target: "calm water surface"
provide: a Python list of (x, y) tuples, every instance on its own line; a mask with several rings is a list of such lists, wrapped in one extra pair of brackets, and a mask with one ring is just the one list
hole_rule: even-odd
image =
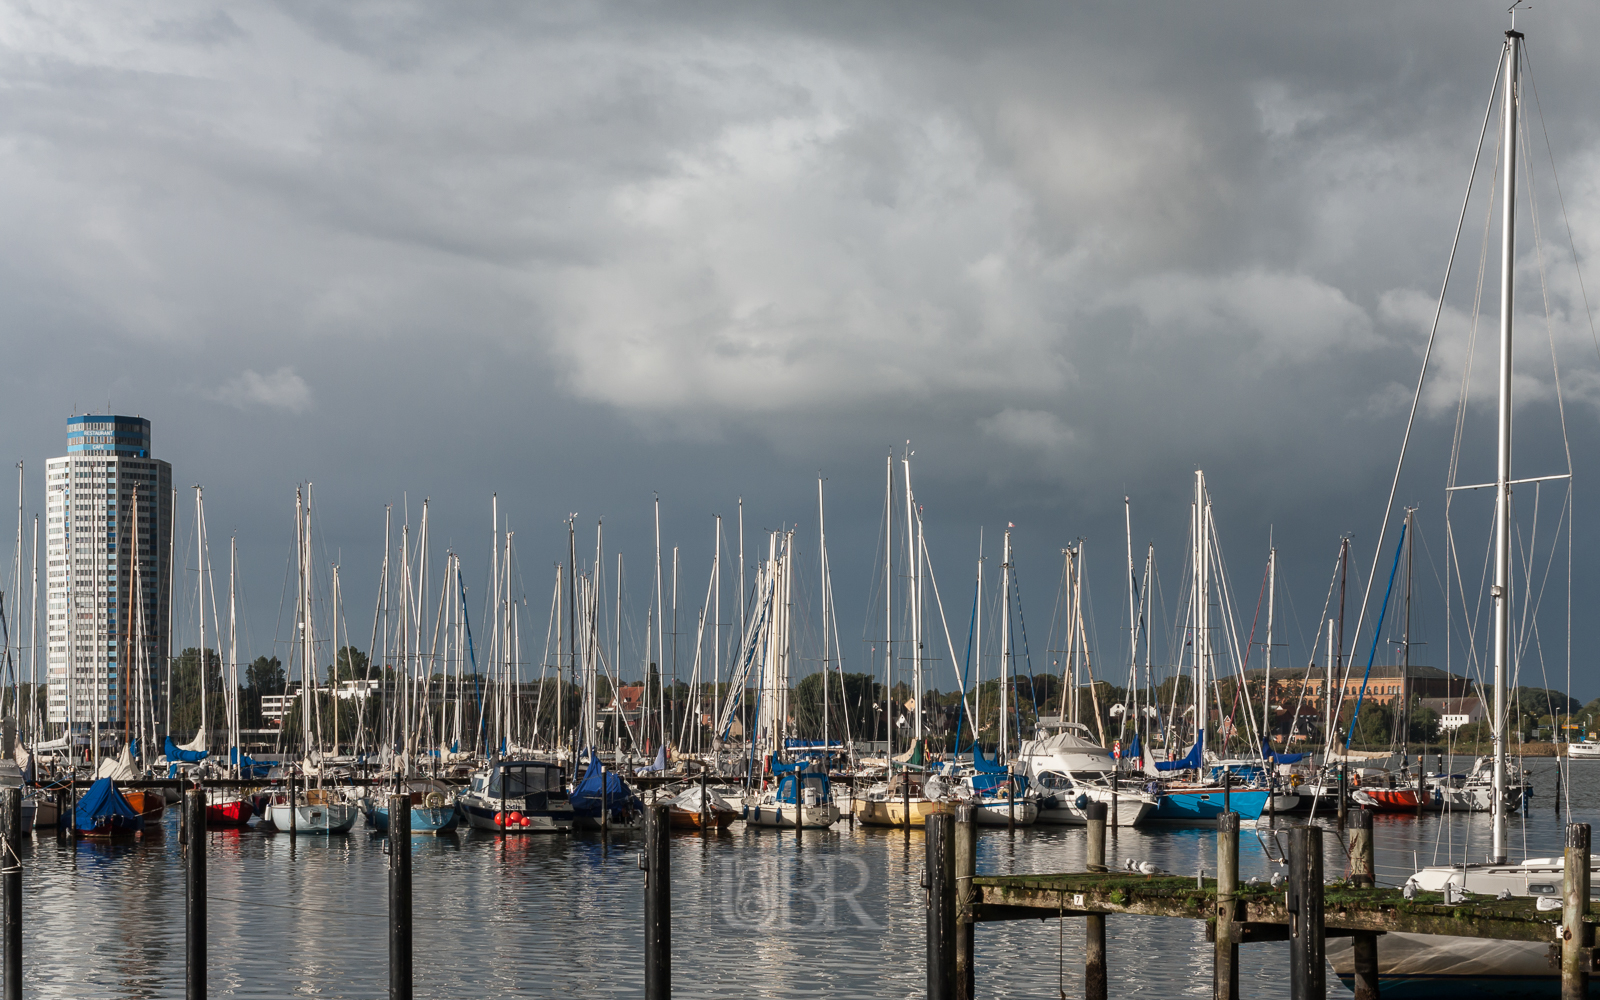
[[(707, 841), (688, 835), (673, 841), (674, 995), (680, 997), (919, 997), (925, 993), (925, 917), (920, 886), (922, 835), (847, 827), (804, 836), (742, 830), (736, 823), (732, 833)], [(609, 997), (642, 995), (642, 874), (637, 865), (639, 841), (586, 835), (502, 837), (472, 832), (413, 840), (416, 992), (420, 997)], [(212, 833), (208, 841), (210, 984), (212, 996), (373, 998), (386, 995), (386, 859), (382, 843), (359, 829), (353, 835), (323, 839), (233, 831)], [(42, 833), (24, 850), (26, 993), (38, 997), (182, 997), (184, 884), (174, 809), (169, 811), (163, 836), (130, 845), (72, 844)], [(979, 926), (976, 941), (980, 996), (1049, 996), (1081, 994), (1082, 923), (1032, 920)], [(1210, 949), (1200, 922), (1124, 917), (1107, 921), (1113, 996), (1210, 996)], [(1374, 820), (1380, 878), (1398, 883), (1420, 862), (1482, 857), (1489, 841), (1487, 815)], [(1515, 857), (1560, 854), (1565, 820), (1600, 822), (1600, 761), (1574, 763), (1570, 815), (1554, 813), (1555, 762), (1534, 761), (1537, 794), (1527, 816), (1513, 819)], [(1082, 829), (1037, 827), (1010, 836), (1004, 829), (981, 832), (977, 857), (981, 874), (1081, 870), (1085, 846)], [(1131, 856), (1183, 874), (1215, 869), (1215, 833), (1201, 830), (1121, 830), (1107, 844), (1118, 865)], [(1287, 952), (1282, 944), (1242, 948), (1242, 993), (1262, 997), (1286, 996)], [(1264, 825), (1241, 835), (1241, 877), (1271, 876), (1271, 835)], [(1329, 877), (1348, 870), (1335, 836), (1327, 835)]]

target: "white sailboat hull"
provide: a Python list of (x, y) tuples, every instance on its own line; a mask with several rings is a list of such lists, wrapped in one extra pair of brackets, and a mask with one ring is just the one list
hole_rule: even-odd
[(292, 806), (285, 803), (273, 803), (269, 809), (270, 818), (277, 831), (298, 834), (336, 834), (348, 832), (354, 825), (360, 813), (359, 809), (354, 803), (340, 802), (322, 804), (300, 804)]

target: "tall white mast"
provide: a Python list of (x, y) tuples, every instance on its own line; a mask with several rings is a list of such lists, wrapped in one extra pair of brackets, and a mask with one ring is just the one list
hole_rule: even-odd
[[(661, 539), (659, 509), (659, 495), (655, 495), (654, 503), (655, 569), (656, 611), (657, 630), (656, 641), (657, 656), (655, 663), (659, 686), (664, 674), (665, 667), (664, 644), (664, 635), (666, 631), (665, 598), (662, 581)], [(662, 742), (667, 741), (664, 729), (661, 733)], [(664, 688), (660, 693), (660, 699), (664, 701)]]
[(828, 682), (829, 652), (828, 596), (829, 590), (828, 568), (826, 548), (823, 477), (818, 476), (819, 550), (820, 593), (822, 609), (822, 666), (823, 736), (824, 760), (830, 763)]
[(893, 509), (893, 460), (892, 453), (886, 457), (886, 480), (885, 569), (884, 584), (885, 606), (885, 634), (884, 647), (886, 711), (885, 718), (885, 735), (889, 754), (893, 755), (897, 713), (893, 691), (894, 682), (893, 631), (893, 610), (892, 591), (893, 569), (892, 549), (894, 536), (892, 523)]
[(231, 759), (235, 779), (239, 777), (239, 722), (237, 658), (236, 577), (237, 551), (237, 536), (230, 537), (229, 611), (228, 616), (229, 640), (229, 684), (228, 693)]
[(1209, 633), (1209, 534), (1207, 524), (1207, 501), (1203, 471), (1197, 469), (1195, 483), (1195, 543), (1194, 562), (1195, 584), (1195, 624), (1194, 647), (1195, 679), (1194, 703), (1197, 743), (1204, 739), (1203, 733), (1208, 723), (1208, 669), (1210, 664)]
[(203, 488), (197, 484), (195, 488), (196, 498), (197, 522), (196, 527), (199, 592), (198, 613), (199, 624), (198, 681), (200, 692), (200, 715), (199, 732), (202, 737), (202, 749), (209, 747), (209, 737), (206, 733), (206, 725), (208, 721), (206, 671), (207, 666), (205, 616), (206, 570), (207, 559), (203, 507)]
[(1264, 666), (1263, 709), (1263, 722), (1261, 730), (1264, 739), (1270, 742), (1269, 729), (1269, 721), (1271, 698), (1271, 672), (1273, 645), (1275, 600), (1276, 554), (1275, 546), (1270, 546), (1269, 553), (1267, 609), (1268, 610)]
[(921, 741), (923, 734), (922, 704), (921, 629), (921, 564), (918, 554), (914, 505), (909, 466), (909, 458), (912, 453), (907, 442), (907, 447), (902, 461), (905, 479), (906, 525), (908, 543), (909, 596), (912, 663), (914, 719), (914, 738)]
[(1010, 539), (1010, 527), (1004, 533), (1002, 563), (1002, 578), (1000, 596), (1001, 630), (1001, 643), (999, 665), (999, 730), (999, 755), (1002, 760), (1009, 760), (1009, 689), (1010, 675), (1009, 664), (1010, 652), (1009, 617), (1011, 556)]
[(1507, 697), (1509, 666), (1510, 547), (1509, 517), (1511, 461), (1513, 295), (1513, 272), (1515, 251), (1517, 116), (1519, 97), (1519, 68), (1522, 34), (1513, 29), (1506, 32), (1503, 128), (1502, 144), (1505, 158), (1502, 200), (1501, 329), (1500, 346), (1494, 584), (1492, 591), (1494, 617), (1493, 768), (1493, 857), (1501, 865), (1507, 860), (1507, 822), (1505, 809)]
[(1130, 622), (1130, 695), (1131, 709), (1135, 714), (1135, 729), (1137, 733), (1138, 671), (1139, 606), (1131, 544), (1131, 498), (1125, 495), (1125, 516), (1126, 568), (1128, 587)]

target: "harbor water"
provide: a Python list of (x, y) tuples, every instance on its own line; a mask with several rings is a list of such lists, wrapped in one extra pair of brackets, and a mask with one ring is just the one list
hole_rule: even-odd
[[(922, 833), (839, 825), (827, 832), (755, 831), (737, 823), (722, 836), (677, 835), (672, 843), (673, 991), (676, 997), (920, 997), (926, 992)], [(590, 834), (499, 836), (475, 831), (413, 839), (416, 996), (625, 998), (643, 994), (641, 837)], [(209, 979), (211, 996), (374, 998), (387, 992), (386, 848), (360, 826), (349, 836), (293, 838), (254, 831), (215, 831), (208, 835)], [(23, 847), (26, 995), (71, 998), (182, 997), (184, 960), (182, 852), (173, 808), (160, 835), (130, 844), (73, 843), (42, 831)], [(998, 998), (1081, 995), (1083, 922), (1070, 919), (983, 924), (975, 929), (978, 994)], [(1107, 923), (1111, 996), (1210, 996), (1211, 952), (1202, 922), (1114, 916)], [(1420, 864), (1483, 859), (1489, 842), (1488, 815), (1374, 818), (1379, 880), (1396, 884)], [(1529, 761), (1537, 792), (1525, 815), (1512, 817), (1513, 857), (1560, 855), (1565, 822), (1600, 822), (1600, 760), (1572, 763), (1571, 814), (1555, 812), (1556, 762)], [(977, 844), (980, 875), (1082, 870), (1086, 838), (1082, 828), (1036, 827), (1026, 830), (984, 829)], [(1114, 829), (1107, 838), (1109, 862), (1150, 861), (1175, 874), (1216, 874), (1214, 830)], [(1271, 997), (1287, 994), (1287, 947), (1268, 943), (1241, 947), (1241, 995)], [(1266, 820), (1241, 833), (1241, 879), (1271, 877), (1278, 849)], [(1338, 837), (1329, 832), (1326, 870), (1330, 879), (1348, 871)], [(1345, 993), (1330, 977), (1330, 996)]]

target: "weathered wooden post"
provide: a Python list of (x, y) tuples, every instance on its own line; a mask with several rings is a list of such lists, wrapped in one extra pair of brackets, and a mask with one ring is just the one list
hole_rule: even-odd
[(644, 863), (646, 871), (645, 912), (646, 935), (645, 1000), (667, 1000), (671, 994), (671, 944), (670, 911), (671, 907), (669, 807), (668, 803), (654, 803), (647, 809)]
[[(1087, 914), (1085, 926), (1085, 1000), (1107, 1000), (1107, 980), (1104, 914)], [(1096, 800), (1087, 805), (1087, 869), (1091, 872), (1106, 872), (1106, 829), (1107, 805)]]
[[(1357, 808), (1351, 816), (1347, 834), (1347, 843), (1352, 882), (1356, 887), (1372, 888), (1375, 882), (1373, 827), (1372, 814), (1365, 809)], [(1369, 932), (1352, 933), (1354, 972), (1353, 990), (1356, 1000), (1378, 1000), (1379, 990), (1377, 948), (1378, 934)]]
[(908, 851), (911, 837), (912, 819), (910, 801), (910, 783), (909, 778), (910, 774), (909, 767), (903, 773), (903, 817), (905, 829), (905, 839)]
[(706, 765), (702, 762), (700, 774), (701, 810), (700, 822), (701, 828), (701, 834), (703, 838), (709, 836), (713, 825), (713, 818), (708, 796), (708, 781)]
[(71, 792), (69, 788), (58, 788), (55, 792), (55, 799), (57, 807), (57, 821), (56, 832), (58, 839), (64, 838), (69, 835), (71, 828), (76, 819), (69, 814), (69, 805), (71, 798)]
[(930, 1000), (956, 1000), (956, 897), (954, 817), (947, 813), (934, 813), (925, 818), (927, 904), (927, 995)]
[(1348, 797), (1348, 782), (1347, 765), (1341, 762), (1338, 774), (1338, 787), (1337, 820), (1339, 826), (1342, 830), (1347, 824)]
[(411, 1000), (413, 989), (411, 841), (411, 803), (409, 794), (390, 794), (388, 802), (390, 868), (389, 873), (389, 1000)]
[(1009, 763), (1007, 769), (1007, 792), (1008, 814), (1008, 832), (1014, 834), (1016, 827), (1015, 800), (1015, 779), (1012, 767)]
[(1239, 931), (1237, 927), (1236, 897), (1238, 874), (1240, 815), (1230, 811), (1218, 817), (1217, 854), (1218, 868), (1215, 931), (1214, 1000), (1239, 1000), (1238, 962)]
[(1561, 1000), (1584, 1000), (1588, 995), (1593, 937), (1591, 928), (1583, 921), (1587, 912), (1590, 892), (1591, 829), (1589, 824), (1573, 823), (1566, 827), (1563, 887), (1563, 914), (1561, 932)]
[(186, 1000), (203, 1000), (207, 995), (206, 968), (206, 868), (205, 864), (206, 832), (205, 792), (200, 788), (187, 790), (183, 803), (186, 861)]
[(958, 809), (955, 823), (954, 874), (956, 885), (956, 988), (958, 1000), (974, 1000), (975, 987), (974, 950), (973, 878), (975, 874), (976, 825), (973, 805), (960, 805)]
[(0, 794), (0, 836), (4, 839), (5, 857), (0, 862), (0, 921), (3, 925), (4, 959), (3, 984), (3, 1000), (22, 1000), (22, 865), (20, 854), (22, 839), (22, 789), (18, 787), (6, 787)]
[(600, 827), (603, 839), (608, 838), (609, 826), (608, 781), (604, 763), (601, 763), (599, 773), (601, 789), (600, 790)]
[(1289, 829), (1289, 865), (1287, 903), (1290, 925), (1290, 1000), (1326, 1000), (1325, 951), (1323, 891), (1323, 829), (1317, 826), (1296, 826)]
[(1232, 776), (1230, 771), (1224, 767), (1222, 774), (1223, 808), (1224, 813), (1231, 812), (1231, 780)]
[[(1417, 764), (1416, 796), (1417, 802), (1415, 817), (1421, 818), (1427, 798), (1424, 763), (1426, 754), (1419, 753)], [(1558, 800), (1559, 798), (1559, 770), (1558, 772)]]
[(295, 774), (291, 772), (287, 778), (288, 796), (288, 801), (290, 820), (289, 832), (292, 838), (297, 834), (297, 800), (296, 789), (297, 783)]

